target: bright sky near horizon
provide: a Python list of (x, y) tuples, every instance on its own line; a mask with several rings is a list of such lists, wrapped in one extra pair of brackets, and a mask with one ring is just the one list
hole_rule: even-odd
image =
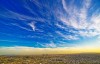
[[(0, 53), (3, 54), (8, 52), (9, 51), (10, 53), (12, 50), (17, 51), (15, 50), (19, 51), (19, 48), (21, 51), (30, 50), (28, 51), (34, 50), (38, 50), (40, 51), (45, 49), (51, 51), (49, 50), (55, 49), (55, 51), (59, 50), (66, 50), (65, 52), (70, 50), (70, 52), (75, 49), (75, 50), (79, 48), (87, 49), (91, 49), (93, 52), (92, 48), (99, 52), (100, 44), (100, 0), (0, 0)], [(15, 53), (16, 52), (11, 52), (13, 53)], [(44, 51), (43, 53), (45, 53)], [(17, 52), (16, 53), (17, 55)]]

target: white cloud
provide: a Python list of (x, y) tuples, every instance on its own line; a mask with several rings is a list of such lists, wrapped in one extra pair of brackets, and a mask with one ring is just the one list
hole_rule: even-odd
[(7, 11), (2, 13), (4, 14), (0, 14), (1, 17), (9, 18), (19, 20), (31, 20), (35, 19), (29, 16), (18, 13), (14, 12), (10, 10), (5, 10)]
[[(83, 7), (79, 9), (80, 8), (78, 8), (74, 5), (72, 4), (67, 6), (65, 0), (62, 0), (62, 4), (64, 9), (66, 12), (67, 15), (68, 13), (68, 17), (61, 16), (59, 17), (61, 21), (65, 23), (67, 25), (72, 27), (76, 29), (85, 29), (87, 25), (87, 19), (86, 21), (87, 17), (87, 13), (90, 3), (90, 1), (84, 1), (83, 6)], [(65, 14), (64, 13), (64, 15), (65, 15)], [(83, 28), (83, 26), (84, 26), (84, 27)]]
[(34, 32), (36, 28), (34, 22), (32, 22), (28, 24), (32, 29)]
[(52, 41), (49, 43), (44, 44), (45, 47), (48, 48), (56, 48), (58, 46)]
[(55, 25), (60, 28), (62, 29), (66, 29), (67, 28), (57, 23)]
[(77, 35), (66, 35), (58, 31), (55, 32), (62, 37), (67, 40), (75, 40), (79, 39)]
[[(72, 4), (73, 2), (72, 0), (71, 4), (68, 4), (67, 4), (66, 0), (62, 0), (62, 5), (64, 10), (63, 13), (64, 11), (66, 12), (61, 14), (60, 9), (59, 12), (56, 13), (59, 14), (57, 17), (62, 23), (76, 30), (78, 31), (75, 31), (73, 30), (71, 33), (74, 31), (74, 35), (75, 34), (83, 37), (93, 37), (99, 35), (100, 35), (100, 15), (98, 10), (97, 8), (96, 12), (91, 13), (92, 15), (93, 16), (89, 16), (89, 12), (91, 7), (93, 7), (91, 4), (91, 0), (83, 0), (82, 2), (82, 6), (80, 7), (78, 7), (74, 4)], [(60, 35), (61, 35), (66, 38), (67, 38), (68, 35), (63, 35), (61, 32)], [(74, 39), (74, 37), (75, 36), (71, 35), (69, 37), (70, 40), (71, 38)]]
[[(4, 17), (4, 18), (16, 19), (17, 20), (27, 21), (28, 20), (28, 21), (32, 21), (33, 19), (34, 21), (40, 21), (40, 22), (44, 22), (45, 20), (44, 18), (41, 18), (41, 17), (32, 17), (32, 16), (25, 15), (20, 13), (22, 13), (15, 12), (11, 10), (5, 9), (5, 11), (0, 14), (0, 17)], [(33, 13), (37, 15), (36, 13), (33, 11), (32, 10), (30, 11), (30, 7), (28, 7), (26, 6), (25, 8), (27, 9), (27, 7), (30, 13), (32, 11), (32, 15)]]
[(12, 23), (11, 24), (20, 28), (28, 31), (33, 31), (31, 29), (24, 27), (18, 24)]
[(100, 35), (100, 32), (90, 30), (88, 31), (79, 31), (78, 34), (84, 37), (93, 37), (99, 35)]

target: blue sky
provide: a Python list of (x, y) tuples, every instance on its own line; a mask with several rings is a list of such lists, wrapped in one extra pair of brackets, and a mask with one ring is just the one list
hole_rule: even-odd
[(88, 46), (99, 45), (100, 37), (100, 0), (0, 0), (0, 47), (7, 47), (22, 46), (38, 48), (50, 48), (67, 47), (71, 47), (84, 46)]

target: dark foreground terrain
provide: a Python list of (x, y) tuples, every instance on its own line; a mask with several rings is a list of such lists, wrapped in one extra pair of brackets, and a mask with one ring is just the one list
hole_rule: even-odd
[(100, 54), (68, 54), (66, 55), (39, 55), (25, 56), (0, 56), (0, 64), (100, 64)]

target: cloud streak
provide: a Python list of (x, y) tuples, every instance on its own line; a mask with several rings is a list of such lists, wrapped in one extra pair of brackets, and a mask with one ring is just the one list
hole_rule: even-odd
[(36, 28), (35, 25), (35, 24), (36, 23), (32, 22), (28, 24), (32, 29), (34, 32)]
[[(83, 4), (79, 7), (78, 7), (74, 4), (72, 4), (76, 1), (70, 1), (72, 2), (68, 5), (66, 1), (67, 0), (62, 0), (62, 4), (64, 11), (63, 12), (65, 11), (64, 15), (63, 13), (61, 15), (60, 13), (60, 11), (57, 13), (60, 14), (59, 16), (57, 16), (60, 21), (65, 25), (71, 27), (76, 30), (77, 30), (76, 33), (73, 29), (74, 33), (75, 34), (81, 37), (94, 37), (98, 35), (100, 35), (100, 30), (99, 29), (100, 25), (99, 27), (100, 23), (98, 22), (100, 21), (99, 17), (100, 19), (100, 15), (99, 12), (96, 11), (100, 10), (98, 9), (97, 8), (95, 13), (94, 11), (91, 16), (89, 16), (89, 12), (92, 10), (90, 10), (92, 6), (93, 8), (93, 5), (91, 5), (91, 0), (85, 0), (80, 3)], [(96, 14), (97, 13), (99, 14)]]

